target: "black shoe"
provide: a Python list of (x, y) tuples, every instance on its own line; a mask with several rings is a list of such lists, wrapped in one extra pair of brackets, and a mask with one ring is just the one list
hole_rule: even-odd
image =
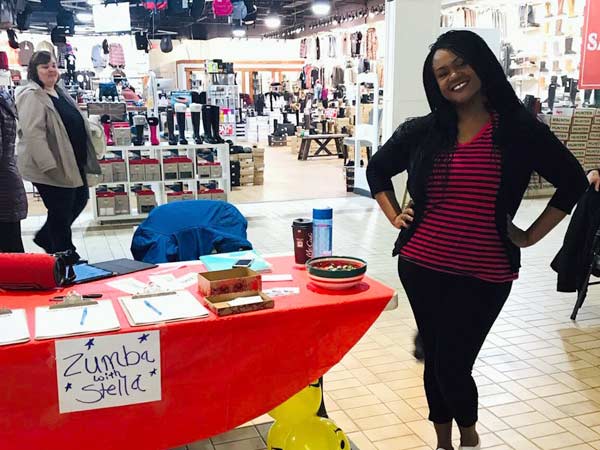
[(414, 343), (415, 347), (413, 353), (414, 357), (419, 361), (424, 361), (425, 357), (425, 353), (423, 345), (422, 339), (419, 333), (417, 333), (414, 339)]
[(33, 239), (33, 241), (35, 244), (43, 249), (45, 253), (52, 253), (51, 250), (51, 244), (42, 238), (38, 232)]

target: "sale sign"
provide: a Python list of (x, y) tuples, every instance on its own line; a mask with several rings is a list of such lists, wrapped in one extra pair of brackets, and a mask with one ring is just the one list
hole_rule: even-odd
[(600, 89), (600, 0), (587, 0), (585, 9), (583, 30), (579, 89)]

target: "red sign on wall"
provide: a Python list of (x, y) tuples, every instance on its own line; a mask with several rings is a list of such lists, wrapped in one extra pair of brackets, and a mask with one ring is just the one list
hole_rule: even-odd
[(579, 86), (580, 89), (600, 89), (600, 0), (587, 0), (585, 9), (582, 39), (582, 45), (580, 75)]

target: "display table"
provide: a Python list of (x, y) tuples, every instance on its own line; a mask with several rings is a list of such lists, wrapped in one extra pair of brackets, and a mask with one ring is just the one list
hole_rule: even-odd
[[(143, 327), (130, 327), (117, 298), (126, 294), (107, 286), (105, 280), (75, 287), (79, 293), (104, 293), (103, 299), (112, 299), (123, 333), (160, 330), (162, 382), (162, 401), (63, 414), (59, 414), (54, 339), (0, 347), (0, 377), (3, 387), (0, 397), (0, 447), (4, 450), (27, 449), (63, 450), (76, 449), (99, 450), (132, 448), (148, 450), (173, 448), (230, 430), (269, 411), (322, 375), (339, 362), (373, 324), (395, 293), (392, 289), (366, 277), (363, 283), (351, 291), (318, 293), (311, 288), (306, 272), (293, 266), (293, 257), (270, 257), (274, 274), (293, 274), (293, 282), (263, 282), (263, 288), (298, 286), (301, 294), (275, 298), (275, 308), (220, 318), (212, 314), (207, 318)], [(47, 305), (56, 292), (0, 293), (0, 304), (8, 308), (27, 308), (30, 333), (34, 332), (34, 306)], [(193, 262), (168, 264), (174, 276), (203, 271), (201, 263)], [(170, 269), (162, 267), (130, 275), (145, 283), (150, 275)], [(195, 285), (188, 290), (198, 296)]]
[[(298, 155), (298, 160), (307, 160), (308, 157), (329, 156), (336, 156), (326, 147), (334, 140), (337, 156), (341, 158), (344, 157), (344, 149), (343, 142), (347, 135), (343, 134), (317, 134), (313, 135), (301, 136), (301, 143)], [(310, 148), (313, 141), (317, 143), (319, 147), (315, 153), (311, 155), (310, 152)]]

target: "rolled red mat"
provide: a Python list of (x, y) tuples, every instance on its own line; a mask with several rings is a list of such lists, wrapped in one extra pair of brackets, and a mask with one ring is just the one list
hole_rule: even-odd
[(0, 253), (0, 288), (12, 290), (45, 290), (55, 288), (64, 284), (66, 279), (66, 266), (61, 258), (46, 254)]

